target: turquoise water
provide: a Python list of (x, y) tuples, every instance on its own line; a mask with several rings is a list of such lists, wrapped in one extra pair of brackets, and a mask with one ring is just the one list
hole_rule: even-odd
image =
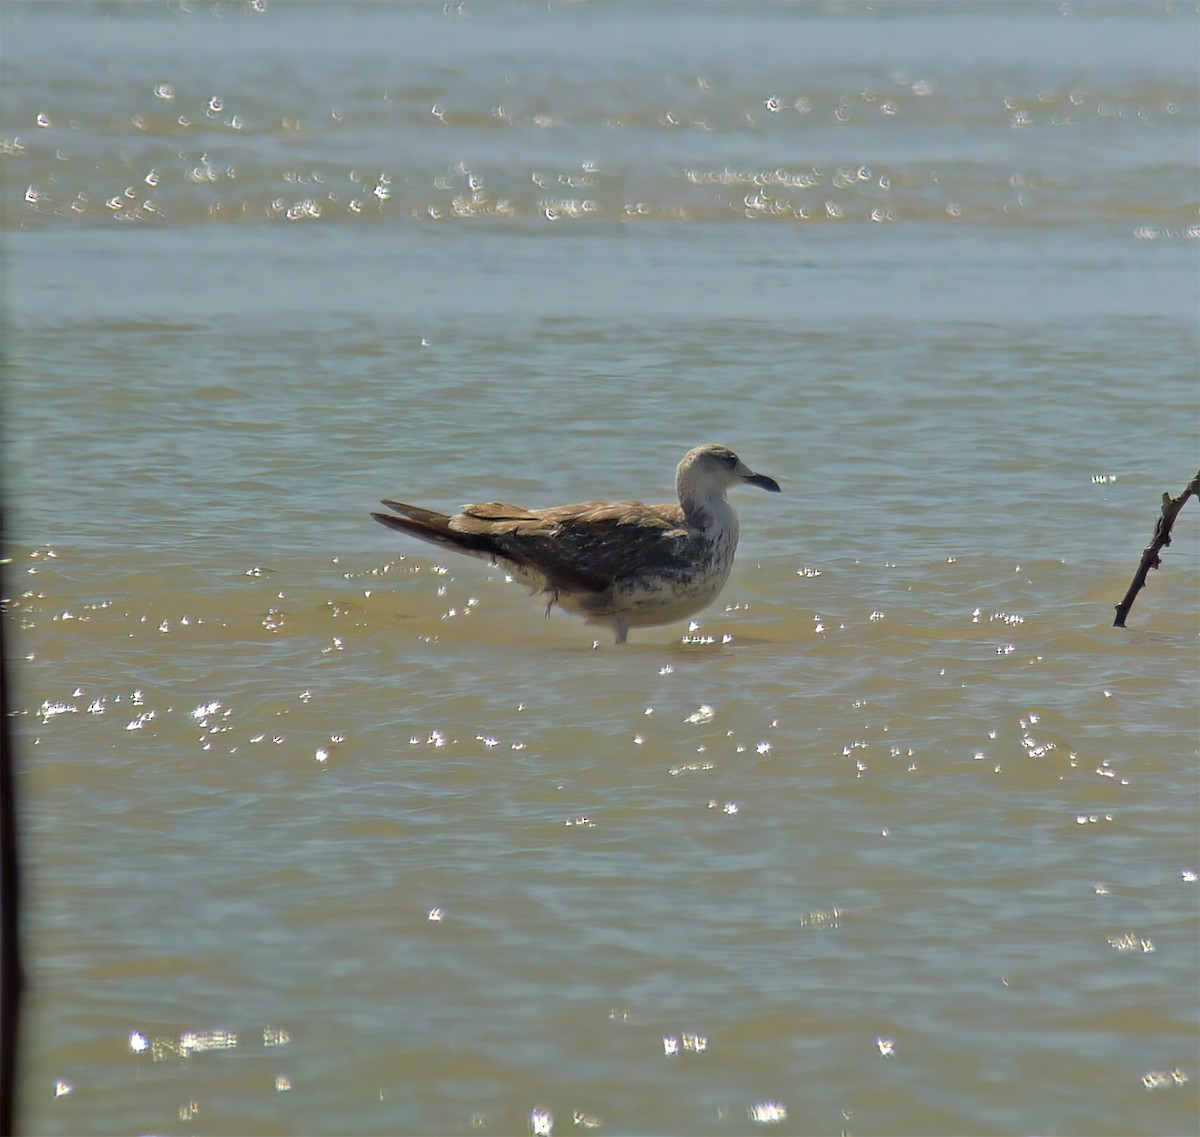
[[(599, 1133), (1178, 1134), (1193, 1131), (1197, 1106), (1196, 608), (1200, 511), (1189, 502), (1123, 633), (1110, 627), (1165, 492), (1179, 493), (1195, 471), (1197, 446), (1196, 12), (1168, 6), (359, 5), (7, 5), (1, 7), (6, 645), (13, 672), (30, 980), (20, 1071), (25, 1133)], [(369, 520), (381, 496), (446, 508), (493, 497), (541, 506), (595, 497), (669, 500), (678, 457), (702, 441), (725, 441), (785, 492), (737, 494), (742, 540), (731, 583), (698, 624), (635, 631), (620, 649), (479, 562), (443, 558)]]

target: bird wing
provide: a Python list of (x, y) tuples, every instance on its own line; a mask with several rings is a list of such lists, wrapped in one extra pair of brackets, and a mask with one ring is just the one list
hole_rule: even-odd
[(621, 580), (653, 574), (670, 576), (694, 567), (701, 539), (687, 528), (681, 508), (673, 504), (648, 506), (634, 500), (612, 503), (594, 501), (534, 511), (498, 502), (470, 505), (452, 520), (453, 527), (467, 535), (488, 534), (499, 556), (543, 575), (551, 588), (576, 589), (603, 592)]

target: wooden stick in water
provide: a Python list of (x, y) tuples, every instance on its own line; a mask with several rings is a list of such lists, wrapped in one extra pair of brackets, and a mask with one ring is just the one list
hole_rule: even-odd
[(1171, 530), (1176, 517), (1186, 500), (1193, 495), (1200, 497), (1200, 471), (1176, 499), (1164, 492), (1160, 516), (1157, 520), (1152, 541), (1143, 552), (1139, 567), (1122, 601), (1116, 607), (1115, 627), (1125, 627), (1125, 620), (1139, 592), (1144, 587), (1149, 570), (1161, 567), (1160, 551), (1171, 543)]

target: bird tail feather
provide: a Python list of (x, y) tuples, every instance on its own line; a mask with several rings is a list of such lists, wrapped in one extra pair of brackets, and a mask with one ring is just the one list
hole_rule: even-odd
[(451, 527), (451, 518), (447, 515), (420, 507), (388, 500), (383, 500), (382, 504), (398, 515), (374, 512), (370, 515), (382, 524), (430, 543), (472, 554), (494, 557), (500, 552), (493, 539), (486, 534), (461, 532)]

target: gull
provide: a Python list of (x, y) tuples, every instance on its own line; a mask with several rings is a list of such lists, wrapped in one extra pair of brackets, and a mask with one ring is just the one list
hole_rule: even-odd
[(595, 501), (538, 509), (497, 502), (471, 504), (452, 515), (390, 500), (382, 502), (392, 513), (371, 513), (380, 523), (430, 543), (491, 561), (534, 591), (548, 596), (546, 615), (556, 603), (591, 624), (611, 627), (618, 645), (626, 642), (629, 628), (659, 626), (689, 617), (714, 601), (730, 575), (739, 535), (738, 519), (725, 493), (741, 483), (780, 493), (776, 480), (752, 471), (726, 445), (708, 444), (689, 450), (676, 469), (677, 503), (649, 505), (629, 500), (610, 502)]

